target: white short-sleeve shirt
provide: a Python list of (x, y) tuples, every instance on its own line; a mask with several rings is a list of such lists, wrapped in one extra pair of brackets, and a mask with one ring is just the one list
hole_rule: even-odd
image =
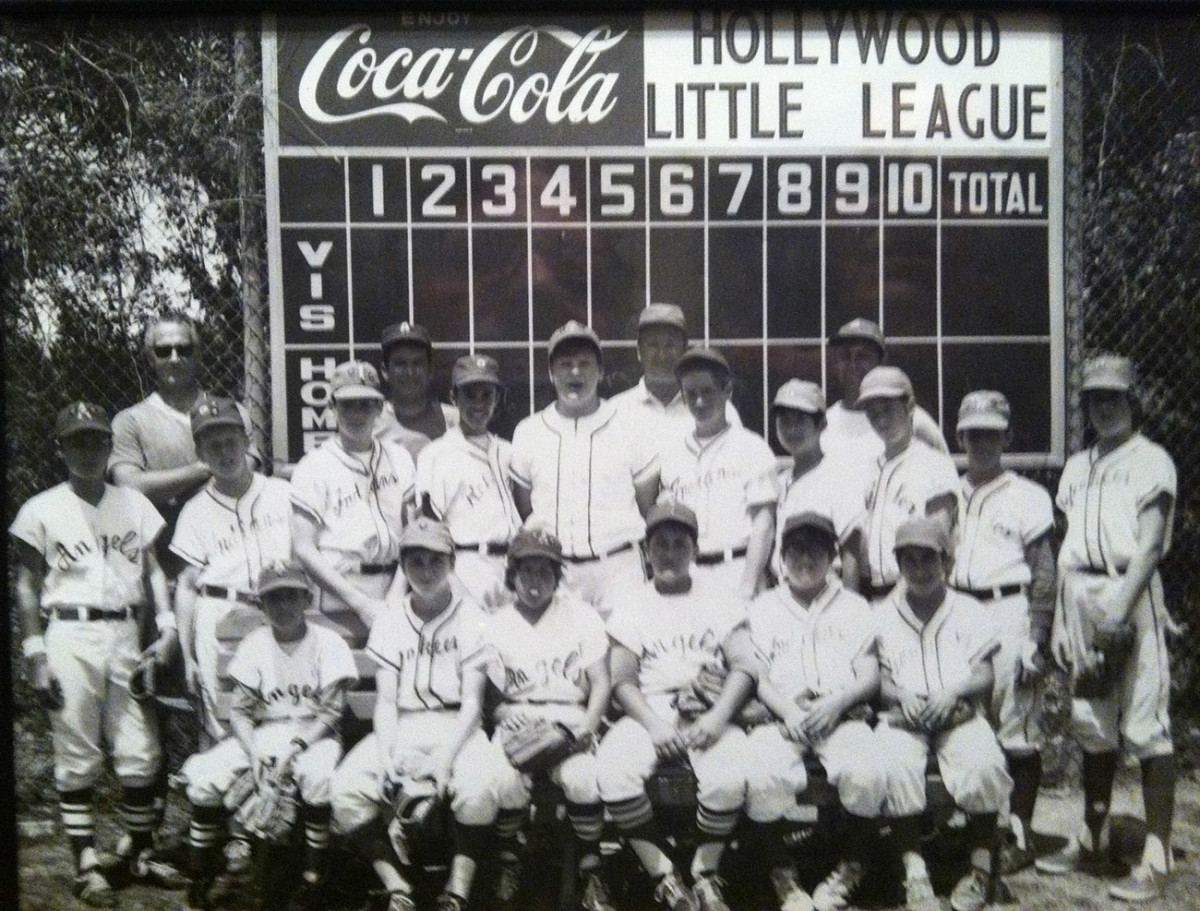
[(77, 496), (67, 481), (31, 497), (20, 509), (8, 532), (30, 546), (45, 559), (46, 571), (41, 598), (41, 607), (76, 605), (110, 609), (145, 603), (147, 599), (143, 579), (146, 550), (152, 546), (164, 527), (164, 520), (145, 495), (133, 489), (106, 484), (100, 501), (95, 506)]
[(426, 495), (438, 518), (447, 525), (456, 544), (507, 543), (521, 524), (509, 484), (512, 459), (512, 443), (488, 433), (486, 449), (465, 438), (460, 427), (454, 427), (422, 449), (416, 464), (416, 489), (418, 502)]
[(266, 721), (288, 720), (307, 721), (318, 717), (321, 707), (319, 697), (323, 690), (340, 681), (353, 682), (358, 676), (351, 649), (339, 634), (324, 627), (308, 624), (306, 635), (298, 642), (284, 646), (277, 642), (269, 626), (252, 630), (239, 644), (228, 667), (228, 675), (236, 682), (254, 692), (257, 698), (256, 709), (257, 720)]
[(960, 518), (958, 526), (958, 542), (950, 583), (958, 588), (983, 589), (1016, 584), (1028, 584), (1031, 580), (1031, 570), (1025, 559), (1025, 549), (1053, 527), (1053, 512), (1049, 494), (1044, 488), (1010, 471), (1003, 471), (999, 476), (976, 488), (965, 474), (961, 480)]
[(896, 589), (876, 606), (875, 614), (878, 625), (878, 645), (880, 664), (899, 686), (921, 696), (933, 695), (964, 683), (970, 677), (972, 666), (995, 650), (994, 626), (985, 608), (976, 599), (947, 588), (945, 599), (930, 619), (924, 624), (913, 614), (901, 589)]
[(692, 432), (665, 447), (660, 457), (661, 498), (671, 498), (689, 507), (696, 514), (699, 526), (699, 550), (702, 555), (746, 546), (752, 529), (751, 511), (753, 507), (776, 504), (778, 494), (776, 478), (777, 461), (769, 446), (762, 437), (742, 427), (729, 426), (713, 437), (699, 441)]
[(580, 418), (564, 417), (553, 404), (521, 421), (513, 434), (512, 476), (515, 483), (530, 491), (533, 520), (552, 529), (563, 545), (564, 554), (573, 557), (598, 557), (644, 536), (644, 521), (636, 503), (635, 485), (653, 476), (657, 462), (647, 440), (639, 438), (632, 425), (620, 417), (611, 401), (602, 401), (596, 412)]
[(1139, 547), (1138, 534), (1139, 515), (1146, 506), (1162, 494), (1169, 495), (1171, 504), (1167, 515), (1163, 550), (1164, 556), (1170, 548), (1177, 495), (1177, 474), (1174, 462), (1163, 448), (1139, 433), (1102, 457), (1095, 446), (1068, 459), (1059, 483), (1056, 502), (1067, 518), (1067, 530), (1058, 558), (1059, 570), (1087, 569), (1104, 573), (1124, 572)]

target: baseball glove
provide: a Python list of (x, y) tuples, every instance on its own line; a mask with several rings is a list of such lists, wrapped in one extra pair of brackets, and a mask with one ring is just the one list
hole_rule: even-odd
[(242, 805), (255, 792), (255, 778), (253, 769), (247, 769), (237, 778), (226, 792), (223, 798), (223, 804), (226, 810), (231, 813), (236, 813)]
[(392, 817), (388, 826), (388, 835), (397, 856), (405, 866), (424, 864), (426, 860), (449, 857), (452, 853), (452, 820), (449, 806), (443, 797), (438, 794), (430, 780), (404, 778), (389, 782), (384, 788), (391, 805)]
[(1091, 667), (1077, 669), (1074, 675), (1072, 689), (1074, 696), (1085, 699), (1103, 698), (1111, 694), (1123, 674), (1135, 645), (1136, 634), (1132, 625), (1124, 624), (1119, 626), (1113, 625), (1094, 626), (1090, 631), (1091, 649), (1095, 660)]
[(894, 707), (885, 712), (880, 717), (887, 721), (889, 726), (898, 729), (926, 735), (935, 734), (950, 730), (974, 718), (976, 711), (975, 705), (966, 700), (960, 699), (949, 718), (941, 726), (935, 727), (910, 723), (899, 706)]
[(275, 777), (268, 777), (255, 791), (242, 802), (235, 815), (236, 821), (250, 834), (268, 843), (277, 844), (287, 840), (295, 824), (298, 813), (298, 803), (295, 784), (292, 780), (281, 781)]
[(156, 694), (156, 666), (154, 661), (146, 661), (137, 666), (130, 677), (129, 690), (133, 699), (140, 702), (152, 700)]
[(568, 757), (584, 749), (586, 744), (577, 739), (574, 734), (565, 724), (541, 718), (536, 718), (511, 729), (501, 728), (501, 745), (511, 764), (520, 772), (533, 775), (552, 768)]
[(702, 666), (696, 677), (676, 693), (672, 701), (673, 706), (684, 721), (693, 721), (706, 712), (716, 703), (724, 686), (727, 674), (721, 666), (709, 663)]

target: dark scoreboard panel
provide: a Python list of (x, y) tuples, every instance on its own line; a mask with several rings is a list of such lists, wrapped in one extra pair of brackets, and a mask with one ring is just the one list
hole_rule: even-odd
[(500, 359), (510, 389), (500, 432), (551, 399), (543, 345), (554, 328), (572, 317), (589, 322), (605, 341), (608, 393), (631, 386), (639, 374), (634, 347), (637, 313), (650, 301), (677, 302), (687, 314), (694, 338), (722, 348), (736, 368), (735, 401), (748, 425), (767, 433), (766, 412), (773, 391), (793, 375), (820, 381), (828, 375), (829, 353), (823, 341), (838, 325), (858, 315), (881, 321), (890, 341), (890, 360), (910, 372), (921, 400), (952, 438), (955, 412), (964, 392), (985, 387), (1004, 389), (1017, 409), (1014, 451), (1035, 463), (1053, 450), (1050, 160), (1046, 157), (883, 154), (662, 154), (637, 148), (512, 150), (282, 150), (278, 156), (278, 232), (286, 372), (288, 457), (294, 459), (331, 430), (324, 383), (332, 364), (351, 356), (377, 361), (379, 331), (390, 322), (409, 318), (427, 327), (435, 339), (439, 392), (445, 394), (452, 360), (468, 350), (486, 351)]

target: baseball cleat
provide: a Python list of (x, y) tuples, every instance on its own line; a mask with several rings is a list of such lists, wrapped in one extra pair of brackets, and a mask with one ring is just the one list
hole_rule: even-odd
[(972, 869), (960, 879), (952, 891), (950, 898), (951, 908), (955, 911), (980, 911), (986, 905), (986, 897), (987, 879), (986, 874), (977, 869)]
[(724, 884), (723, 880), (715, 874), (707, 874), (696, 877), (693, 887), (693, 891), (701, 911), (731, 911), (730, 907), (723, 896), (721, 888)]
[(814, 907), (813, 900), (799, 883), (796, 870), (791, 867), (777, 867), (768, 875), (780, 907), (780, 911), (813, 911)]
[(685, 885), (677, 872), (673, 871), (661, 877), (654, 891), (654, 898), (669, 911), (700, 911), (695, 895)]
[(835, 868), (815, 889), (813, 895), (813, 906), (816, 911), (838, 911), (848, 907), (850, 898), (863, 879), (864, 869), (861, 862), (844, 860), (839, 862)]
[(113, 907), (116, 903), (116, 897), (114, 889), (105, 876), (97, 867), (93, 866), (78, 873), (75, 878), (73, 886), (73, 894), (85, 904), (94, 907)]
[(1110, 884), (1109, 893), (1111, 897), (1128, 902), (1145, 902), (1160, 898), (1165, 890), (1167, 874), (1155, 869), (1148, 864), (1142, 863), (1132, 869), (1128, 875)]

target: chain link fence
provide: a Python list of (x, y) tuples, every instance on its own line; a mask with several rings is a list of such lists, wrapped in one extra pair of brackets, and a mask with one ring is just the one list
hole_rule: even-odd
[[(150, 393), (154, 381), (140, 349), (144, 325), (157, 313), (180, 306), (197, 316), (204, 339), (204, 386), (246, 400), (259, 431), (258, 445), (268, 454), (269, 387), (266, 342), (259, 49), (256, 22), (165, 20), (151, 28), (123, 29), (120, 23), (5, 23), (0, 26), (0, 85), (6, 98), (0, 168), (5, 192), (2, 278), (7, 478), (6, 525), (21, 502), (62, 478), (49, 430), (55, 409), (76, 398), (93, 400), (113, 413)], [(1170, 603), (1186, 630), (1174, 644), (1176, 694), (1180, 718), (1200, 718), (1200, 622), (1188, 624), (1200, 611), (1200, 344), (1200, 67), (1200, 16), (1144, 14), (1120, 17), (1089, 14), (1066, 19), (1068, 423), (1071, 451), (1088, 442), (1078, 406), (1079, 371), (1083, 358), (1103, 350), (1129, 355), (1140, 369), (1145, 408), (1144, 431), (1171, 452), (1180, 470), (1173, 549), (1162, 565)], [(44, 179), (46, 156), (75, 176), (54, 184)], [(65, 238), (55, 247), (35, 233), (41, 220)], [(1038, 472), (1035, 478), (1054, 491), (1058, 473)], [(142, 233), (117, 234), (134, 217)], [(81, 153), (80, 129), (92, 144)], [(45, 260), (62, 249), (61, 263)]]

